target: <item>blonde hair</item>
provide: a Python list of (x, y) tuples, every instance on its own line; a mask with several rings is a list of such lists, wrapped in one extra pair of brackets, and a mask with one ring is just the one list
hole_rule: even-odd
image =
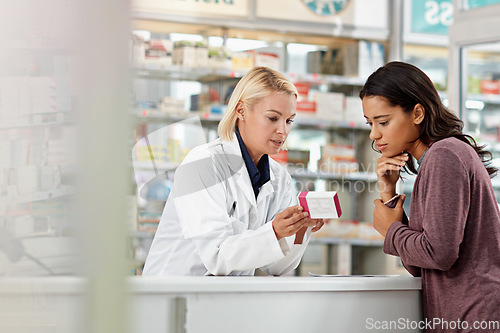
[(275, 93), (284, 93), (298, 97), (298, 93), (296, 88), (290, 80), (286, 76), (275, 70), (265, 67), (254, 67), (240, 79), (233, 92), (230, 99), (225, 113), (218, 126), (218, 133), (220, 138), (228, 141), (232, 140), (235, 130), (237, 119), (237, 114), (236, 110), (239, 102), (241, 102), (250, 109), (263, 98)]

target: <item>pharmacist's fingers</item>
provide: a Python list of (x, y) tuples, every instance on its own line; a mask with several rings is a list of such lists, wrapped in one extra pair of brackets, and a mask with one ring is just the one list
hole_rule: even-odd
[(275, 219), (272, 222), (273, 229), (276, 235), (278, 240), (284, 237), (290, 236), (294, 234), (303, 227), (307, 222), (306, 218), (309, 214), (307, 212), (303, 212), (302, 213), (302, 209), (298, 210), (290, 216), (287, 216), (288, 212), (284, 211), (276, 215)]
[(281, 212), (276, 215), (276, 217), (281, 217), (279, 218), (285, 219), (289, 218), (293, 216), (293, 214), (302, 212), (303, 211), (303, 207), (299, 205), (294, 205), (296, 206), (292, 206), (285, 209)]
[(316, 221), (316, 225), (311, 229), (312, 232), (316, 232), (320, 230), (324, 225), (326, 223), (324, 219), (316, 219), (318, 220), (314, 220)]

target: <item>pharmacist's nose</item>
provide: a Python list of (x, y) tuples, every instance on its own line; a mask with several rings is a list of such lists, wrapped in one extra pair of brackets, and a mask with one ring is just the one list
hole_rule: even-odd
[(286, 134), (286, 122), (280, 122), (276, 131), (278, 134), (282, 135)]

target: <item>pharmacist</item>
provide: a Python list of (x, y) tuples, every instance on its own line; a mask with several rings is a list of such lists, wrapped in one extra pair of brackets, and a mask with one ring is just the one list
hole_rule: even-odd
[(285, 169), (267, 155), (279, 153), (288, 135), (295, 115), (297, 90), (283, 74), (265, 67), (254, 67), (239, 81), (230, 99), (227, 110), (218, 127), (219, 139), (191, 150), (175, 173), (174, 185), (166, 205), (143, 270), (144, 276), (217, 275), (254, 275), (257, 268), (271, 275), (282, 275), (297, 267), (313, 232), (317, 231), (325, 224), (323, 219), (310, 219), (300, 206), (293, 206), (295, 196), (291, 177)]

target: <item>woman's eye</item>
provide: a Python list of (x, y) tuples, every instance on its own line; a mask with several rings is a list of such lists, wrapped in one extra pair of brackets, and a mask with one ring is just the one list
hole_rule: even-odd
[(389, 122), (387, 121), (383, 122), (378, 123), (383, 126), (387, 124)]
[(287, 119), (287, 124), (291, 124), (295, 121), (293, 119), (289, 119), (288, 121)]
[(372, 123), (371, 122), (367, 122), (365, 123), (371, 127), (372, 125)]

